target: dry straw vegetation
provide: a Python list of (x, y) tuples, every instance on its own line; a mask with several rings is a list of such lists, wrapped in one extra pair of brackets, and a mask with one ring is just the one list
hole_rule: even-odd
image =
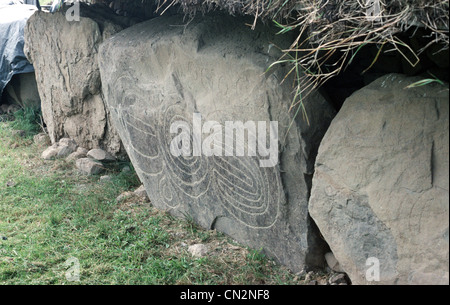
[[(258, 19), (265, 21), (273, 20), (280, 29), (280, 33), (294, 31), (298, 36), (289, 49), (284, 50), (284, 55), (277, 63), (292, 63), (292, 71), (296, 77), (296, 93), (291, 109), (301, 104), (302, 98), (344, 69), (352, 60), (361, 48), (368, 45), (376, 45), (379, 50), (378, 54), (373, 60), (374, 64), (381, 52), (399, 52), (413, 67), (418, 64), (420, 54), (433, 44), (438, 44), (445, 50), (449, 45), (449, 0), (443, 0), (160, 0), (160, 6), (180, 4), (185, 13), (192, 16), (199, 12), (203, 13), (217, 9), (222, 9), (234, 15), (251, 15), (255, 17), (254, 27)], [(429, 34), (429, 42), (418, 50), (414, 49), (399, 37), (399, 33), (413, 32), (419, 28), (426, 29)]]

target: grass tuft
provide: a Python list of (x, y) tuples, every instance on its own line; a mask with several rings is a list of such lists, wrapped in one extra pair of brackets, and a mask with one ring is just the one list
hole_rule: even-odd
[(17, 130), (23, 130), (26, 136), (32, 136), (42, 131), (41, 125), (42, 121), (42, 117), (40, 108), (36, 107), (29, 107), (27, 108), (23, 108), (17, 111), (13, 114), (14, 118), (11, 124), (12, 127)]

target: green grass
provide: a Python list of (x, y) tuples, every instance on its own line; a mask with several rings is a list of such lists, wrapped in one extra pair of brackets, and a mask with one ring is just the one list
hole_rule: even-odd
[(26, 136), (34, 135), (38, 133), (42, 130), (40, 125), (42, 121), (41, 111), (40, 108), (34, 107), (30, 107), (26, 108), (23, 108), (15, 112), (13, 115), (14, 120), (11, 122), (11, 126), (15, 129), (24, 131)]
[(425, 86), (432, 83), (437, 83), (443, 86), (445, 86), (444, 82), (439, 79), (433, 75), (434, 74), (428, 73), (434, 78), (429, 78), (420, 80), (405, 87), (405, 89), (410, 89)]
[[(258, 251), (246, 249), (219, 232), (203, 230), (190, 221), (177, 219), (154, 208), (148, 203), (133, 197), (119, 203), (114, 199), (122, 192), (136, 188), (139, 184), (135, 173), (111, 172), (112, 182), (100, 183), (99, 178), (79, 175), (72, 164), (63, 160), (45, 161), (39, 157), (44, 148), (32, 143), (31, 134), (21, 137), (13, 132), (13, 126), (19, 127), (17, 122), (0, 122), (0, 236), (8, 239), (0, 241), (0, 284), (301, 284), (302, 280), (296, 277), (286, 269), (269, 260)], [(67, 281), (66, 274), (69, 267), (64, 264), (71, 257), (78, 259), (80, 266), (80, 282)], [(211, 249), (206, 257), (193, 258), (188, 251), (188, 244), (205, 243)]]

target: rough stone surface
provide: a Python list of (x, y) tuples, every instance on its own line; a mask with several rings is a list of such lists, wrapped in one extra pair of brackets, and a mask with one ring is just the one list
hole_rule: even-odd
[(74, 140), (67, 138), (63, 138), (58, 142), (52, 145), (45, 150), (44, 151), (41, 156), (44, 160), (49, 160), (57, 158), (64, 158), (68, 156), (77, 150), (78, 146)]
[(87, 156), (95, 160), (100, 161), (106, 161), (106, 162), (110, 161), (114, 161), (116, 160), (114, 156), (113, 156), (109, 153), (101, 149), (91, 149), (87, 154)]
[(332, 275), (328, 281), (328, 283), (331, 285), (336, 285), (347, 284), (347, 282), (345, 274), (340, 273), (341, 274)]
[(59, 152), (58, 150), (57, 158), (64, 158), (77, 151), (78, 146), (75, 141), (69, 138), (63, 138), (58, 142), (58, 146)]
[(103, 175), (105, 176), (101, 176), (99, 180), (99, 181), (103, 183), (107, 183), (111, 181), (112, 179), (112, 177), (108, 175)]
[(104, 168), (102, 164), (89, 158), (81, 158), (76, 161), (76, 166), (83, 174), (90, 175), (96, 175), (101, 174), (104, 170)]
[(121, 202), (130, 198), (133, 196), (133, 193), (128, 191), (126, 192), (125, 192), (121, 194), (116, 198), (116, 202), (120, 203)]
[(88, 150), (82, 147), (78, 147), (76, 152), (80, 154), (87, 155), (88, 151)]
[(78, 152), (75, 152), (71, 153), (71, 154), (67, 156), (66, 160), (69, 161), (75, 161), (79, 159), (84, 158), (87, 156), (85, 155), (79, 154)]
[[(348, 98), (323, 139), (317, 158), (309, 211), (340, 264), (354, 284), (378, 283), (385, 284), (448, 284), (449, 280), (449, 94), (447, 86), (431, 85), (405, 90), (406, 86), (421, 80), (394, 74), (380, 78)], [(378, 262), (373, 258), (378, 259), (380, 270), (380, 282), (368, 282), (374, 275)]]
[[(113, 153), (118, 153), (121, 149), (121, 143), (117, 134), (111, 126), (108, 112), (105, 108), (101, 92), (101, 85), (97, 59), (98, 48), (104, 39), (123, 29), (125, 26), (100, 17), (96, 20), (89, 18), (81, 17), (80, 22), (71, 22), (67, 21), (63, 12), (52, 14), (37, 11), (28, 21), (25, 31), (25, 54), (35, 68), (36, 80), (39, 91), (43, 116), (52, 143), (56, 143), (60, 138), (69, 137), (73, 139), (80, 145), (89, 149), (101, 147)], [(82, 14), (90, 13), (89, 7), (83, 7)]]
[(59, 150), (58, 149), (58, 144), (56, 143), (54, 144), (46, 149), (45, 149), (41, 155), (41, 158), (45, 160), (50, 160), (56, 158), (57, 155)]
[[(222, 231), (249, 246), (260, 249), (297, 272), (307, 266), (324, 265), (323, 244), (309, 218), (307, 206), (315, 156), (320, 140), (334, 115), (334, 111), (318, 93), (303, 101), (309, 120), (309, 126), (302, 112), (293, 120), (294, 111), (288, 112), (293, 98), (292, 78), (280, 85), (288, 69), (279, 65), (264, 74), (270, 64), (277, 60), (281, 54), (275, 46), (287, 47), (287, 42), (273, 29), (258, 27), (254, 32), (244, 24), (254, 20), (220, 15), (213, 15), (194, 19), (187, 26), (181, 17), (160, 17), (134, 26), (114, 36), (102, 45), (99, 58), (104, 94), (115, 126), (119, 133), (136, 170), (153, 204), (178, 216), (189, 215), (203, 227)], [(203, 122), (216, 121), (223, 128), (225, 121), (278, 121), (281, 153), (278, 166), (261, 168), (259, 161), (267, 157), (185, 156), (176, 157), (170, 153), (170, 143), (176, 135), (170, 132), (171, 123), (180, 120), (191, 127), (194, 113), (200, 113)], [(212, 135), (205, 133), (202, 140)]]
[(68, 146), (64, 146), (62, 147), (61, 147), (57, 155), (58, 158), (63, 158), (67, 157), (75, 151), (76, 150), (72, 148), (74, 147)]
[(332, 252), (329, 252), (325, 254), (325, 259), (329, 268), (334, 271), (337, 272), (341, 273), (345, 271), (341, 268), (339, 263)]
[(208, 252), (208, 248), (206, 245), (202, 244), (195, 244), (188, 247), (188, 251), (195, 257), (201, 257), (205, 256)]
[(124, 166), (121, 171), (123, 173), (130, 173), (131, 172), (131, 168), (128, 166)]
[(142, 185), (134, 191), (134, 194), (139, 197), (144, 199), (148, 198), (147, 192), (144, 185)]
[(78, 147), (76, 151), (70, 154), (66, 159), (68, 161), (77, 161), (75, 160), (83, 158), (87, 157), (87, 155), (88, 151), (84, 148), (80, 147)]
[(40, 133), (34, 136), (33, 135), (33, 140), (35, 144), (43, 146), (46, 146), (51, 144), (51, 142), (47, 134), (45, 133)]

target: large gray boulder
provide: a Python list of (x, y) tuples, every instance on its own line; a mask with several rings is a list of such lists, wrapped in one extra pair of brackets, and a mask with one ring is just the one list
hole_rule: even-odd
[[(125, 24), (118, 23), (117, 18), (109, 20), (99, 14), (98, 19), (83, 17), (78, 21), (68, 21), (63, 11), (51, 15), (44, 12), (36, 12), (28, 21), (25, 31), (25, 53), (35, 69), (37, 84), (39, 91), (43, 116), (52, 143), (56, 143), (60, 138), (67, 137), (73, 139), (81, 146), (89, 149), (96, 148), (103, 148), (114, 154), (121, 150), (120, 138), (111, 125), (109, 115), (102, 97), (100, 75), (97, 60), (97, 52), (102, 41), (124, 28)], [(89, 8), (83, 6), (81, 13), (86, 14), (90, 12)]]
[[(279, 66), (265, 74), (266, 68), (281, 55), (276, 47), (287, 47), (285, 36), (274, 35), (274, 30), (262, 26), (253, 31), (246, 24), (252, 20), (219, 15), (193, 19), (190, 23), (177, 16), (157, 18), (134, 26), (115, 35), (100, 47), (99, 61), (104, 94), (115, 125), (137, 172), (155, 206), (179, 216), (189, 216), (205, 228), (217, 229), (252, 247), (263, 250), (267, 254), (297, 271), (309, 266), (318, 266), (324, 263), (324, 244), (308, 215), (308, 201), (315, 157), (319, 143), (335, 113), (321, 95), (315, 93), (303, 101), (310, 124), (302, 112), (294, 119), (297, 106), (289, 113), (294, 83), (290, 77), (282, 84), (288, 68)], [(181, 121), (192, 130), (194, 114), (202, 117), (202, 122), (214, 121), (223, 129), (224, 121), (278, 121), (280, 146), (279, 163), (272, 167), (260, 167), (260, 160), (267, 157), (181, 156), (172, 155), (170, 145), (177, 133), (171, 133), (170, 128), (177, 121)], [(202, 139), (208, 138), (213, 134), (206, 132)]]
[[(348, 98), (323, 139), (317, 158), (309, 211), (341, 266), (356, 284), (376, 283), (387, 284), (448, 284), (449, 279), (449, 88), (437, 84), (410, 89), (404, 87), (421, 80), (399, 75), (388, 75), (377, 80)], [(380, 277), (376, 282), (378, 268)]]

